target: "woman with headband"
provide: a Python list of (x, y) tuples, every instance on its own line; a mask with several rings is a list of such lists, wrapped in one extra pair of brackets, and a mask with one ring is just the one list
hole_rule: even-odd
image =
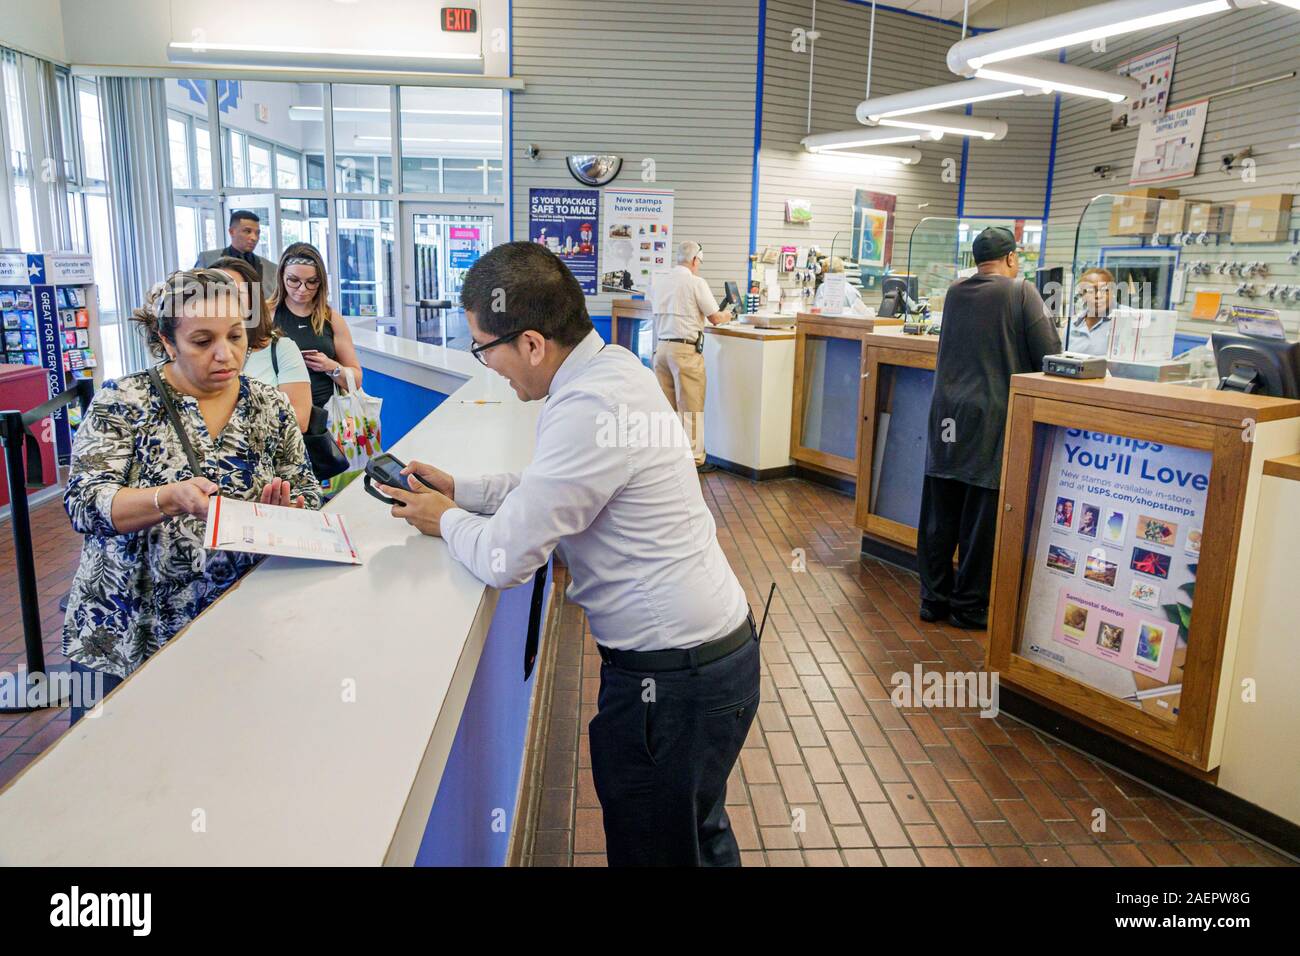
[[(238, 286), (227, 273), (209, 268), (176, 273), (153, 289), (145, 306), (134, 313), (161, 365), (105, 383), (93, 399), (75, 437), (64, 503), (74, 529), (86, 538), (71, 590), (63, 630), (63, 651), (75, 672), (93, 675), (92, 699), (116, 686), (239, 579), (259, 558), (253, 554), (204, 548), (204, 533), (211, 495), (285, 506), (319, 508), (321, 489), (307, 461), (303, 439), (288, 398), (279, 390), (242, 374), (247, 348), (245, 317)], [(74, 723), (93, 703), (84, 697), (71, 708)]]
[(279, 262), (277, 289), (272, 301), (276, 326), (298, 345), (310, 371), (313, 406), (326, 407), (336, 387), (345, 392), (348, 387), (344, 368), (350, 368), (356, 384), (361, 385), (362, 372), (348, 325), (339, 312), (329, 305), (328, 280), (324, 262), (318, 250), (310, 244), (299, 242), (286, 248)]

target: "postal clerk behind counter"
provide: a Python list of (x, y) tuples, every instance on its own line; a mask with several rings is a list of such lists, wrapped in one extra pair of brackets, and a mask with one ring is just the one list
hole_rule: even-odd
[[(1123, 477), (1128, 476), (1175, 487), (1183, 487), (1198, 491), (1207, 491), (1209, 479), (1206, 473), (1161, 465), (1141, 453), (1159, 454), (1166, 447), (1159, 443), (1144, 441), (1098, 432), (1090, 432), (1078, 429), (1067, 429), (1064, 447), (1067, 463), (1092, 472)], [(1118, 446), (1115, 450), (1105, 453), (1070, 444), (1068, 438), (1082, 438), (1095, 442)]]

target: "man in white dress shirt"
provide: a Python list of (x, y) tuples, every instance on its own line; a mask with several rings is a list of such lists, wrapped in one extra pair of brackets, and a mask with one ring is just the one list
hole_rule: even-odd
[(697, 272), (704, 257), (700, 245), (692, 240), (680, 243), (676, 267), (654, 281), (651, 291), (656, 340), (653, 369), (669, 405), (680, 414), (686, 432), (691, 438), (697, 471), (703, 474), (717, 469), (705, 462), (703, 423), (706, 382), (703, 348), (704, 323), (723, 324), (731, 318), (730, 312), (721, 310), (707, 283)]
[(583, 607), (603, 660), (597, 713), (589, 725), (592, 772), (602, 807), (609, 865), (739, 865), (739, 852), (725, 809), (726, 785), (759, 703), (759, 646), (745, 594), (722, 552), (693, 467), (690, 443), (650, 372), (625, 348), (604, 344), (592, 327), (579, 284), (559, 258), (536, 243), (514, 242), (493, 248), (469, 270), (461, 293), (477, 359), (508, 380), (521, 399), (547, 401), (538, 422), (534, 461), (519, 474), (453, 475), (414, 461), (407, 467), (409, 489), (384, 489), (399, 501), (392, 511), (426, 534), (443, 536), (453, 556), (487, 584), (504, 589), (529, 581), (557, 550), (570, 571), (569, 599)]

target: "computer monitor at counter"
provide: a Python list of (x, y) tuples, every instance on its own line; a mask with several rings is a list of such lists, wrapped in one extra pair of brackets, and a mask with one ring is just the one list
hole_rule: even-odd
[(1219, 389), (1284, 398), (1300, 399), (1300, 343), (1217, 331), (1212, 333), (1212, 345), (1220, 381)]

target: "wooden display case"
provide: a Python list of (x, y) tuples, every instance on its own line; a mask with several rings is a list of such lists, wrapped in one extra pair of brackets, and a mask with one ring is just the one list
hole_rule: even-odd
[(858, 473), (858, 455), (865, 368), (865, 339), (877, 329), (901, 326), (902, 320), (799, 313), (796, 320), (795, 359), (790, 447), (790, 458), (828, 473), (856, 480)]
[[(1235, 655), (1254, 638), (1241, 627), (1251, 542), (1256, 525), (1260, 483), (1265, 460), (1300, 450), (1300, 402), (1120, 379), (1073, 381), (1036, 374), (1013, 376), (1002, 472), (1001, 507), (994, 561), (986, 668), (999, 674), (1001, 683), (1145, 752), (1200, 771), (1211, 771), (1220, 762)], [(1136, 616), (1158, 620), (1162, 610), (1125, 612), (1134, 616), (1107, 625), (1110, 608), (1140, 594), (1135, 583), (1125, 592), (1124, 578), (1161, 585), (1160, 572), (1169, 578), (1156, 592), (1187, 608), (1182, 624), (1154, 625), (1157, 654), (1172, 654), (1163, 687), (1139, 689), (1126, 698), (1077, 676), (1105, 669), (1089, 662), (1071, 672), (1072, 652), (1116, 665), (1138, 665), (1151, 643), (1123, 655), (1134, 633), (1107, 646), (1101, 628), (1132, 630)], [(1164, 559), (1148, 557), (1160, 549), (1158, 519), (1148, 516), (1199, 483), (1169, 470), (1174, 483), (1153, 492), (1129, 475), (1163, 475), (1161, 460), (1146, 455), (1185, 454), (1208, 464), (1208, 483), (1202, 485), (1203, 505), (1189, 493), (1188, 517)], [(1059, 450), (1070, 435), (1104, 444), (1130, 460), (1113, 459), (1114, 478), (1104, 474), (1093, 457), (1062, 526), (1063, 498), (1050, 496), (1066, 486)], [(1089, 496), (1126, 515), (1117, 546), (1086, 539), (1087, 513), (1071, 524)], [(1072, 594), (1101, 594), (1096, 605), (1073, 598), (1076, 613), (1099, 605), (1097, 635), (1089, 640), (1077, 615), (1071, 624)], [(1193, 587), (1173, 590), (1175, 561), (1191, 571)], [(1055, 609), (1046, 615), (1040, 582), (1060, 590)], [(1093, 547), (1078, 575), (1069, 554), (1082, 555)], [(1053, 654), (1067, 663), (1055, 668), (1029, 658), (1047, 663)], [(1080, 637), (1067, 653), (1072, 626)], [(1070, 462), (1083, 468), (1086, 459), (1080, 454)], [(1194, 528), (1197, 552), (1189, 556)]]
[(917, 524), (924, 473), (928, 418), (938, 346), (938, 335), (905, 335), (898, 332), (884, 331), (864, 337), (863, 395), (855, 503), (855, 525), (867, 535), (914, 553), (917, 545)]

